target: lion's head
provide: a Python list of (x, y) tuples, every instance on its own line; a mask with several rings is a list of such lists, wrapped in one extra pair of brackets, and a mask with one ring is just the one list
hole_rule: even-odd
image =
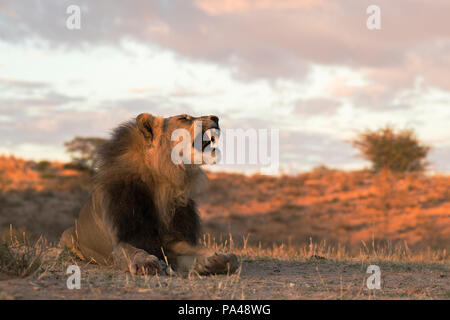
[(208, 163), (213, 163), (216, 155), (215, 145), (220, 132), (218, 117), (213, 115), (207, 116), (195, 117), (185, 114), (165, 118), (157, 117), (147, 113), (142, 113), (136, 119), (136, 123), (138, 127), (148, 143), (148, 152), (155, 154), (164, 150), (164, 155), (159, 154), (163, 158), (167, 158), (167, 152), (170, 152), (171, 162), (177, 165), (184, 165), (188, 167), (192, 165), (200, 165)]

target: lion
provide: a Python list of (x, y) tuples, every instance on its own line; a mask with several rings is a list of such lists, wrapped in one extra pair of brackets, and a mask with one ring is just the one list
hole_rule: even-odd
[[(176, 143), (171, 138), (172, 131), (182, 128), (194, 136), (194, 123), (201, 123), (202, 135), (209, 129), (219, 130), (218, 117), (214, 116), (195, 117), (187, 115), (181, 115), (164, 118), (144, 113), (114, 129), (111, 138), (98, 149), (97, 165), (98, 169), (94, 179), (93, 190), (87, 202), (83, 207), (74, 225), (63, 233), (60, 240), (60, 246), (69, 248), (82, 259), (92, 261), (101, 265), (113, 265), (120, 270), (128, 271), (134, 274), (155, 274), (168, 269), (167, 262), (171, 269), (181, 273), (193, 270), (202, 275), (232, 273), (237, 270), (239, 261), (236, 255), (217, 253), (209, 249), (199, 247), (200, 229), (199, 215), (194, 197), (202, 183), (206, 178), (201, 166), (206, 162), (187, 164), (183, 162), (177, 164), (172, 161), (171, 154)], [(202, 152), (214, 142), (214, 135), (210, 141), (204, 141), (201, 145)], [(192, 155), (195, 149), (192, 143)]]

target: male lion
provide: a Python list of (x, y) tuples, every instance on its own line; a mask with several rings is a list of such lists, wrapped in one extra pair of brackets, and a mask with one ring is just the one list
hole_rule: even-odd
[[(145, 113), (139, 115), (136, 119), (125, 123), (114, 130), (111, 139), (101, 146), (98, 155), (98, 172), (94, 179), (94, 188), (88, 201), (84, 206), (74, 226), (68, 229), (61, 235), (60, 246), (70, 248), (83, 259), (106, 265), (112, 264), (122, 270), (128, 270), (133, 273), (153, 274), (163, 269), (163, 264), (160, 260), (167, 259), (171, 267), (180, 272), (194, 270), (201, 274), (215, 274), (233, 272), (238, 268), (238, 258), (232, 254), (219, 254), (209, 250), (197, 247), (200, 229), (198, 213), (193, 197), (196, 188), (204, 178), (204, 174), (200, 168), (201, 164), (175, 164), (171, 158), (171, 152), (176, 143), (171, 140), (171, 134), (176, 129), (186, 129), (193, 138), (194, 122), (202, 124), (202, 137), (206, 130), (213, 129), (219, 130), (217, 116), (192, 117), (187, 115), (174, 116), (167, 118), (157, 117)], [(211, 141), (201, 143), (202, 154)], [(191, 148), (194, 153), (194, 143)]]

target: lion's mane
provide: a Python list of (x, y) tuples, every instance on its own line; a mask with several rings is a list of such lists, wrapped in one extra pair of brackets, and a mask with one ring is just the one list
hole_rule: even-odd
[(143, 136), (134, 120), (123, 124), (114, 130), (110, 139), (99, 148), (97, 159), (98, 172), (94, 180), (94, 188), (101, 188), (104, 195), (101, 205), (106, 207), (107, 212), (120, 240), (129, 242), (137, 247), (146, 249), (150, 252), (159, 252), (165, 235), (169, 234), (195, 244), (199, 235), (199, 220), (194, 199), (195, 195), (200, 191), (206, 179), (202, 170), (197, 166), (175, 165), (171, 159), (171, 146), (170, 133), (164, 131), (164, 118), (156, 118), (152, 127), (153, 135), (151, 142)]

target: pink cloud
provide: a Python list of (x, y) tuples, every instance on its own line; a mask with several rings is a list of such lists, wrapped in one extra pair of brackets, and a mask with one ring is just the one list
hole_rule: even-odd
[(195, 4), (201, 9), (209, 14), (214, 15), (236, 13), (240, 13), (255, 10), (266, 10), (291, 9), (309, 7), (317, 5), (322, 3), (322, 0), (273, 0), (261, 0), (257, 1), (251, 0), (224, 0), (220, 1), (200, 0), (195, 0)]

